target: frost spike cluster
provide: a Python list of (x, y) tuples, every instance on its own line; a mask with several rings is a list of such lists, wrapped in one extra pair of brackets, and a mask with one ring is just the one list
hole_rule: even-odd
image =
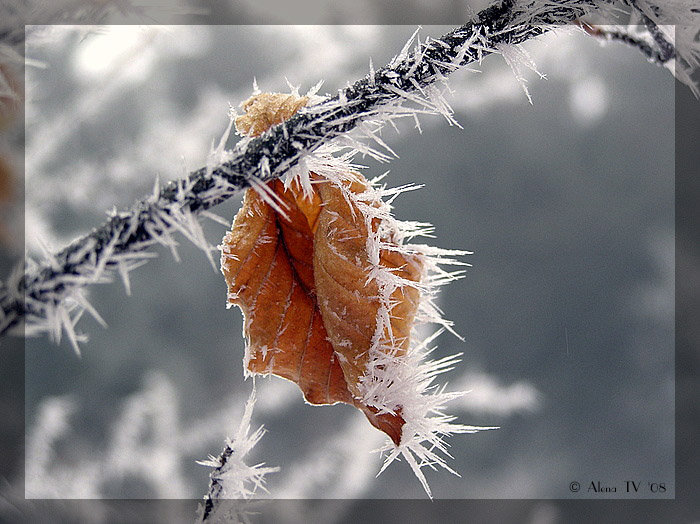
[(253, 410), (256, 400), (256, 391), (254, 386), (245, 408), (244, 413), (238, 427), (237, 433), (233, 439), (228, 439), (222, 453), (217, 457), (209, 456), (207, 460), (197, 462), (201, 465), (214, 468), (210, 475), (210, 484), (208, 493), (204, 498), (204, 504), (198, 507), (199, 522), (238, 522), (237, 515), (244, 508), (238, 507), (235, 503), (227, 505), (223, 502), (227, 499), (250, 499), (258, 490), (267, 491), (265, 487), (265, 476), (279, 471), (279, 467), (266, 467), (262, 462), (250, 467), (245, 461), (248, 455), (266, 432), (262, 426), (251, 434), (250, 427)]
[[(463, 271), (446, 271), (441, 265), (469, 265), (451, 257), (470, 254), (466, 252), (404, 242), (418, 236), (430, 236), (432, 229), (430, 224), (398, 220), (393, 216), (391, 203), (399, 194), (419, 188), (412, 185), (391, 188), (378, 184), (382, 177), (369, 181), (364, 193), (353, 192), (350, 184), (354, 179), (351, 163), (344, 167), (338, 159), (334, 170), (315, 172), (329, 180), (339, 188), (347, 202), (362, 215), (368, 232), (366, 250), (369, 255), (368, 280), (375, 280), (379, 293), (379, 304), (375, 320), (375, 332), (370, 346), (367, 367), (358, 385), (362, 403), (377, 409), (379, 413), (400, 413), (404, 421), (398, 446), (389, 437), (379, 451), (388, 453), (380, 472), (400, 456), (404, 457), (430, 498), (432, 493), (421, 468), (439, 466), (459, 476), (447, 463), (444, 457), (451, 458), (444, 437), (459, 433), (469, 433), (498, 428), (492, 427), (468, 426), (454, 423), (455, 417), (443, 413), (446, 403), (464, 394), (460, 391), (448, 392), (433, 382), (437, 375), (451, 370), (458, 361), (460, 354), (429, 361), (431, 342), (446, 329), (452, 331), (450, 321), (444, 319), (434, 301), (440, 286), (462, 277)], [(394, 337), (391, 320), (395, 289), (416, 288), (420, 293), (415, 323), (412, 327), (409, 347), (403, 352), (403, 341)], [(393, 268), (383, 266), (379, 255), (385, 250), (397, 252), (408, 260), (416, 256), (423, 268), (420, 280), (416, 281), (400, 277)], [(289, 186), (294, 179), (304, 188), (312, 191), (309, 173), (294, 168), (285, 182)], [(429, 323), (441, 325), (440, 329), (431, 336), (421, 338), (418, 327)]]

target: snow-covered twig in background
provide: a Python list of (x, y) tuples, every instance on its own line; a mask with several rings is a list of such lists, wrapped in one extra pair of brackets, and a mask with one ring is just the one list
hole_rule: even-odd
[(23, 47), (26, 37), (26, 31), (43, 30), (38, 26), (56, 24), (93, 24), (106, 23), (112, 16), (125, 17), (131, 15), (144, 17), (159, 11), (170, 14), (182, 15), (207, 13), (208, 11), (186, 5), (167, 5), (159, 6), (148, 3), (143, 3), (139, 0), (55, 0), (48, 2), (42, 0), (2, 0), (2, 17), (0, 21), (0, 46)]
[[(188, 494), (188, 486), (182, 471), (183, 461), (188, 449), (187, 433), (179, 419), (177, 395), (172, 381), (161, 373), (151, 372), (147, 376), (142, 389), (129, 396), (119, 412), (104, 448), (94, 451), (86, 449), (71, 431), (69, 420), (72, 414), (80, 411), (79, 405), (69, 397), (52, 397), (41, 403), (33, 427), (28, 430), (24, 491), (28, 499), (49, 499), (58, 498), (91, 499), (110, 498), (109, 488), (127, 479), (139, 479), (144, 493), (150, 493), (159, 498), (185, 498)], [(61, 447), (61, 442), (71, 442), (72, 447), (82, 450), (75, 456), (63, 457), (54, 450)]]
[[(187, 178), (171, 182), (127, 211), (114, 214), (109, 221), (39, 265), (27, 264), (23, 275), (18, 274), (0, 287), (0, 335), (25, 323), (27, 334), (50, 333), (57, 341), (64, 331), (77, 350), (80, 337), (73, 327), (86, 309), (101, 321), (82, 293), (83, 286), (108, 280), (118, 271), (128, 289), (128, 271), (146, 262), (151, 255), (145, 251), (157, 243), (176, 249), (172, 234), (178, 230), (208, 253), (212, 250), (204, 238), (197, 216), (248, 187), (261, 187), (260, 182), (280, 177), (295, 166), (304, 167), (329, 157), (321, 149), (332, 143), (336, 151), (347, 147), (385, 161), (389, 156), (362, 143), (359, 138), (368, 138), (391, 153), (376, 133), (379, 128), (397, 118), (435, 112), (445, 116), (450, 124), (456, 124), (437, 84), (445, 83), (449, 74), (470, 63), (480, 61), (487, 55), (517, 48), (521, 43), (563, 24), (578, 20), (595, 11), (607, 11), (612, 7), (606, 0), (503, 0), (481, 11), (473, 20), (438, 39), (411, 40), (387, 66), (375, 71), (333, 96), (318, 100), (285, 123), (274, 127), (258, 138), (241, 140), (232, 151), (225, 151), (223, 139), (208, 165), (190, 174)], [(689, 0), (672, 0), (672, 8), (654, 9), (652, 2), (637, 0), (636, 7), (658, 26), (660, 16), (674, 16), (693, 27), (689, 34), (694, 38), (700, 25), (697, 11)], [(677, 46), (675, 75), (684, 82), (690, 82), (689, 67), (697, 65), (698, 43), (693, 41)]]
[[(194, 498), (201, 489), (190, 485), (186, 471), (196, 458), (200, 457), (220, 441), (231, 427), (231, 421), (240, 419), (240, 409), (248, 395), (232, 393), (205, 413), (198, 413), (195, 418), (184, 417), (182, 406), (182, 396), (178, 395), (176, 383), (164, 373), (152, 370), (147, 372), (140, 388), (130, 394), (118, 404), (102, 445), (90, 446), (76, 430), (79, 420), (74, 420), (86, 407), (79, 399), (67, 396), (49, 397), (40, 404), (33, 423), (27, 426), (25, 480), (22, 484), (23, 498), (34, 499), (110, 499), (115, 497), (115, 486), (138, 485), (138, 496), (185, 499)], [(59, 451), (68, 445), (73, 452), (65, 454)], [(262, 413), (267, 409), (263, 401)], [(4, 517), (0, 507), (0, 520)], [(3, 495), (0, 485), (0, 501)]]

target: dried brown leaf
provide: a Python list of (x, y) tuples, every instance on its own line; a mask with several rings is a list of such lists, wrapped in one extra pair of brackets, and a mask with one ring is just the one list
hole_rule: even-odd
[[(310, 404), (349, 403), (361, 409), (373, 425), (386, 433), (399, 446), (403, 422), (400, 405), (392, 412), (382, 412), (364, 402), (361, 381), (366, 374), (374, 351), (388, 348), (398, 356), (407, 349), (420, 294), (415, 286), (400, 286), (388, 292), (372, 275), (375, 269), (368, 248), (376, 235), (377, 219), (367, 219), (357, 206), (355, 197), (366, 191), (368, 182), (358, 173), (349, 173), (341, 183), (312, 174), (314, 192), (307, 198), (296, 180), (286, 189), (280, 180), (269, 183), (268, 187), (285, 205), (285, 215), (278, 214), (255, 190), (247, 190), (243, 205), (222, 245), (222, 268), (228, 287), (228, 302), (240, 307), (245, 317), (244, 332), (247, 339), (245, 365), (248, 372), (256, 374), (273, 374), (295, 382)], [(236, 120), (240, 131), (258, 134), (295, 113), (307, 101), (288, 95), (257, 95), (244, 104), (248, 114)], [(390, 239), (383, 238), (378, 265), (409, 281), (419, 282), (422, 270), (419, 258), (392, 251)]]

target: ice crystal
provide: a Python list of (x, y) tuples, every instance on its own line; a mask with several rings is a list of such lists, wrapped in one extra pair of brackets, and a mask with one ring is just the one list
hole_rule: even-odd
[(235, 437), (227, 441), (223, 451), (218, 457), (209, 456), (207, 460), (197, 462), (202, 465), (214, 468), (210, 476), (211, 480), (209, 492), (206, 496), (204, 506), (200, 506), (199, 512), (202, 521), (218, 521), (217, 513), (220, 509), (219, 502), (223, 499), (249, 499), (259, 490), (267, 491), (264, 485), (266, 474), (280, 471), (278, 467), (266, 467), (262, 462), (250, 467), (245, 461), (252, 450), (262, 437), (265, 432), (262, 426), (251, 433), (250, 427), (253, 410), (256, 399), (255, 385), (246, 404), (243, 416), (240, 422)]

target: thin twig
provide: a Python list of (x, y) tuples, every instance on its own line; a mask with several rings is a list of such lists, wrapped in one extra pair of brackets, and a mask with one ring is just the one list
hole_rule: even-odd
[(266, 475), (278, 472), (279, 467), (267, 467), (262, 463), (250, 466), (245, 463), (246, 458), (265, 433), (262, 427), (251, 433), (250, 428), (251, 419), (256, 397), (255, 385), (246, 404), (243, 416), (239, 424), (236, 434), (232, 440), (227, 440), (222, 453), (217, 457), (210, 456), (206, 461), (198, 461), (199, 464), (215, 468), (210, 472), (210, 483), (208, 491), (204, 498), (204, 504), (198, 508), (199, 522), (227, 522), (236, 521), (231, 518), (234, 513), (245, 514), (245, 506), (238, 503), (253, 497), (258, 490), (266, 491), (264, 484)]
[(673, 52), (669, 55), (668, 50), (655, 49), (647, 40), (631, 33), (628, 29), (616, 26), (612, 27), (605, 27), (579, 22), (577, 23), (587, 34), (603, 40), (620, 42), (635, 48), (645, 55), (649, 60), (661, 65), (673, 57)]
[[(669, 42), (665, 38), (656, 24), (643, 13), (639, 10), (639, 15), (645, 26), (648, 32), (647, 34), (635, 34), (630, 27), (610, 26), (604, 26), (592, 25), (578, 20), (577, 23), (586, 33), (597, 38), (610, 41), (617, 41), (637, 49), (651, 61), (659, 65), (663, 65), (676, 57), (675, 47)], [(651, 42), (644, 36), (651, 36)]]
[(210, 484), (209, 489), (204, 498), (205, 501), (204, 506), (202, 511), (201, 522), (206, 522), (213, 513), (216, 504), (219, 500), (224, 490), (219, 475), (227, 463), (233, 452), (233, 450), (229, 444), (226, 444), (225, 448), (218, 458), (219, 464), (212, 472), (210, 475)]

